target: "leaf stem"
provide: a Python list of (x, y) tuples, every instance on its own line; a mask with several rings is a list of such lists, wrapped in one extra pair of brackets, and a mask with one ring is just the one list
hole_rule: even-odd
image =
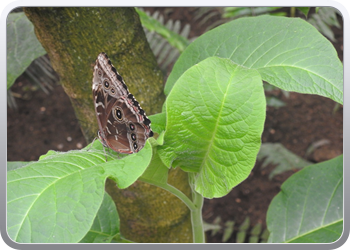
[(154, 182), (151, 180), (147, 179), (147, 180), (140, 177), (139, 180), (153, 185), (161, 188), (167, 191), (168, 191), (176, 196), (183, 202), (184, 202), (191, 211), (196, 210), (197, 208), (193, 202), (182, 192), (173, 186), (167, 183), (162, 183)]

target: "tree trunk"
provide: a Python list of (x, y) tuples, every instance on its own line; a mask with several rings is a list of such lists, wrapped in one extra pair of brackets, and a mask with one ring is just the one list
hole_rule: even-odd
[[(70, 98), (84, 135), (88, 143), (95, 137), (98, 127), (94, 111), (91, 88), (93, 67), (97, 56), (100, 52), (106, 52), (114, 65), (122, 76), (130, 91), (134, 95), (148, 115), (160, 112), (165, 98), (163, 94), (163, 77), (145, 37), (138, 15), (133, 8), (92, 8), (82, 7), (80, 8), (24, 8), (25, 13), (34, 25), (37, 37), (49, 55), (53, 67), (60, 77), (62, 86)], [(106, 189), (115, 201), (121, 220), (121, 233), (125, 238), (137, 242), (192, 242), (192, 234), (189, 209), (178, 199), (164, 190), (138, 181), (128, 189), (120, 190), (109, 180), (106, 185)], [(190, 196), (190, 188), (187, 181), (187, 175), (180, 170), (171, 170), (168, 181)]]

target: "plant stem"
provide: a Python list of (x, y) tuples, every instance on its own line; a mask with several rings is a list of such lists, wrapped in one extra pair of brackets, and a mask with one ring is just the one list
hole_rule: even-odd
[(203, 196), (196, 192), (193, 187), (193, 176), (189, 173), (189, 178), (190, 184), (192, 191), (192, 201), (183, 193), (181, 191), (167, 183), (153, 182), (152, 180), (148, 179), (139, 178), (139, 180), (159, 187), (164, 189), (168, 191), (176, 196), (185, 203), (190, 210), (191, 214), (192, 229), (193, 235), (193, 239), (194, 243), (205, 243), (205, 236), (203, 226), (202, 213), (202, 209), (204, 200)]
[(196, 209), (195, 210), (191, 210), (191, 219), (192, 225), (193, 237), (194, 243), (205, 243), (205, 236), (203, 228), (202, 212), (202, 208), (204, 199), (203, 196), (198, 193), (194, 190), (192, 188), (192, 192), (193, 202), (196, 207)]
[(290, 12), (291, 17), (295, 17), (295, 12), (296, 8), (295, 7), (291, 7), (291, 14)]

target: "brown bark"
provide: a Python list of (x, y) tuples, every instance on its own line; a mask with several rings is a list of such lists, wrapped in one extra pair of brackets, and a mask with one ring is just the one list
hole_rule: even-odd
[[(80, 8), (24, 8), (25, 13), (34, 25), (36, 34), (49, 56), (54, 69), (59, 74), (63, 88), (70, 98), (84, 135), (89, 143), (95, 136), (98, 128), (93, 106), (91, 89), (93, 66), (97, 56), (102, 51), (107, 53), (112, 62), (124, 79), (130, 91), (134, 95), (148, 115), (160, 112), (165, 98), (163, 94), (163, 78), (147, 42), (138, 16), (133, 8), (93, 8), (84, 7)], [(144, 183), (138, 182), (128, 189), (120, 190), (108, 180), (106, 188), (116, 203), (121, 220), (121, 233), (125, 238), (137, 242), (192, 242), (189, 210), (179, 199), (163, 190)], [(169, 174), (169, 182), (182, 190), (189, 195), (190, 190), (187, 180), (187, 175), (179, 169)]]
[[(133, 240), (134, 242), (155, 243), (184, 243), (193, 242), (192, 235), (190, 215), (189, 211), (185, 204), (181, 202), (178, 198), (159, 188), (142, 182), (136, 182), (130, 187), (123, 190), (115, 189), (115, 183), (111, 180), (107, 180), (106, 189), (113, 199), (118, 201), (117, 206), (118, 213), (122, 215), (120, 219), (120, 227), (123, 237)], [(188, 185), (183, 185), (183, 183), (188, 183), (187, 178), (187, 174), (179, 168), (169, 171), (169, 183), (179, 189), (189, 197), (191, 197), (191, 191)]]

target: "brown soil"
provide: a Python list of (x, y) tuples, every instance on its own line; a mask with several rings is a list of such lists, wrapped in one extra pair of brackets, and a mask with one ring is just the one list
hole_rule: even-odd
[[(41, 91), (30, 91), (32, 84), (21, 76), (10, 90), (25, 98), (16, 98), (18, 111), (7, 109), (7, 153), (8, 161), (28, 161), (37, 160), (39, 156), (46, 153), (49, 149), (63, 151), (80, 148), (86, 145), (68, 97), (60, 85), (54, 86), (54, 91), (47, 95)], [(287, 98), (278, 90), (271, 93), (286, 103), (286, 107), (278, 108), (268, 107), (264, 132), (262, 138), (262, 142), (279, 142), (296, 154), (312, 162), (320, 162), (342, 154), (343, 150), (343, 110), (342, 105), (335, 110), (336, 102), (323, 97), (293, 93)], [(246, 180), (236, 187), (225, 197), (205, 201), (203, 211), (203, 217), (206, 222), (211, 223), (220, 216), (222, 229), (212, 237), (211, 231), (207, 232), (207, 242), (215, 243), (222, 242), (225, 222), (230, 221), (235, 221), (235, 230), (227, 242), (235, 242), (236, 231), (248, 215), (251, 227), (260, 222), (266, 229), (266, 211), (273, 197), (279, 192), (281, 184), (294, 172), (290, 171), (276, 176), (270, 181), (268, 175), (273, 166), (260, 170), (261, 163), (258, 161), (251, 174)], [(191, 24), (191, 37), (198, 36), (204, 31), (205, 27), (192, 19), (195, 8), (175, 8), (169, 12), (161, 8), (151, 8), (151, 10), (157, 9), (166, 14), (165, 20), (172, 19)], [(343, 50), (343, 29), (332, 28), (336, 36), (337, 42), (333, 43), (342, 61)], [(305, 151), (315, 142), (326, 139), (328, 143), (319, 147), (310, 155), (306, 157)], [(215, 16), (205, 23), (213, 22), (219, 16)]]

